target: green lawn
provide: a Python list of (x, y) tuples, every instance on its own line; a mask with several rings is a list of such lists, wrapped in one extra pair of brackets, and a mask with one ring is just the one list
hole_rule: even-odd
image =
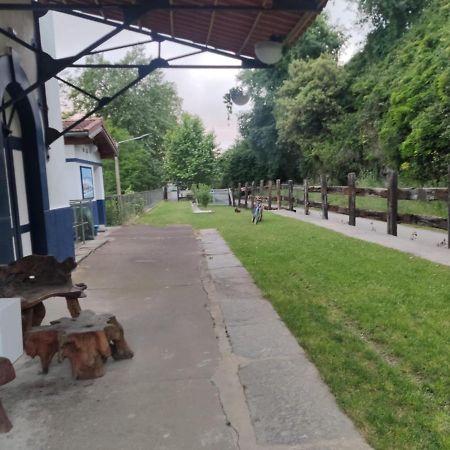
[[(398, 208), (400, 214), (412, 214), (428, 216), (447, 217), (448, 213), (447, 211), (448, 207), (445, 201), (429, 201), (403, 200), (399, 200)], [(356, 207), (358, 208), (379, 211), (387, 211), (387, 200), (382, 198), (366, 196), (368, 197), (357, 196), (356, 201)], [(329, 204), (337, 205), (344, 207), (348, 207), (348, 197), (343, 195), (328, 194), (328, 198)], [(320, 193), (310, 193), (309, 195), (311, 200), (320, 202)]]
[(188, 203), (161, 203), (149, 214), (140, 219), (141, 223), (152, 225), (191, 223), (194, 228), (217, 228), (225, 239), (316, 365), (341, 405), (375, 449), (450, 449), (450, 268), (376, 245), (348, 238), (316, 226), (266, 213), (262, 223), (256, 226), (250, 223), (250, 213), (244, 210), (239, 214), (229, 207), (217, 207), (214, 214), (193, 215)]

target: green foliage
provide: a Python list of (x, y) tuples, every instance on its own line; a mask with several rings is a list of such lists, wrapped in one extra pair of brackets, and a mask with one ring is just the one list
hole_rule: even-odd
[(165, 155), (164, 166), (168, 179), (180, 185), (189, 186), (194, 183), (210, 183), (216, 178), (216, 161), (214, 135), (205, 131), (202, 122), (198, 117), (183, 113), (179, 124), (167, 133), (165, 140)]
[(200, 183), (195, 190), (195, 197), (198, 203), (204, 208), (206, 208), (211, 200), (211, 187), (208, 185)]
[(219, 170), (222, 175), (221, 184), (223, 186), (231, 186), (243, 181), (256, 180), (264, 178), (264, 170), (259, 164), (255, 154), (249, 146), (247, 141), (241, 140), (235, 143), (232, 147), (221, 156), (218, 162), (219, 166)]
[[(321, 171), (326, 171), (337, 183), (345, 182), (347, 172), (370, 173), (376, 178), (380, 178), (388, 167), (399, 169), (402, 180), (412, 184), (443, 184), (450, 159), (450, 8), (447, 0), (405, 0), (398, 2), (387, 0), (359, 0), (359, 6), (373, 26), (364, 49), (345, 65), (339, 65), (335, 61), (340, 35), (331, 29), (323, 19), (307, 33), (272, 71), (247, 72), (239, 77), (253, 98), (253, 110), (240, 117), (241, 133), (246, 147), (255, 157), (247, 158), (259, 171), (260, 177), (301, 180), (306, 175), (313, 178)], [(239, 172), (250, 175), (250, 167), (246, 170), (238, 165)]]
[[(119, 145), (119, 154), (120, 170), (122, 191), (126, 192), (130, 191), (137, 192), (149, 190), (157, 188), (161, 186), (162, 172), (162, 162), (157, 158), (151, 158), (149, 150), (142, 141), (138, 140), (124, 143)], [(114, 160), (104, 160), (103, 165), (105, 192), (108, 194), (115, 194), (116, 190)], [(113, 138), (118, 142), (132, 138), (127, 130), (114, 126), (111, 121), (107, 121), (106, 126)]]
[[(249, 70), (241, 72), (239, 78), (242, 85), (249, 94), (253, 102), (253, 109), (248, 113), (242, 114), (240, 118), (240, 130), (245, 142), (246, 158), (252, 161), (252, 166), (257, 168), (258, 175), (262, 178), (298, 178), (299, 155), (291, 145), (279, 142), (274, 112), (277, 91), (287, 77), (289, 64), (294, 60), (299, 59), (309, 60), (317, 58), (323, 53), (328, 53), (336, 55), (343, 42), (343, 38), (341, 33), (331, 28), (324, 17), (319, 17), (301, 39), (291, 48), (286, 51), (281, 61), (271, 69), (260, 70)], [(250, 158), (249, 153), (253, 153), (254, 157)]]
[[(99, 112), (106, 119), (114, 138), (119, 141), (149, 133), (142, 141), (127, 143), (120, 146), (121, 172), (124, 190), (129, 187), (135, 191), (153, 188), (162, 184), (163, 180), (162, 162), (164, 137), (167, 131), (175, 126), (180, 107), (180, 100), (173, 85), (164, 80), (161, 71), (156, 71), (123, 94)], [(72, 79), (73, 83), (99, 98), (107, 97), (112, 95), (134, 79), (137, 75), (136, 70), (92, 69), (88, 68)], [(75, 90), (70, 90), (69, 95), (73, 103), (73, 112), (79, 113), (93, 109), (96, 105), (96, 101)], [(124, 64), (148, 64), (149, 60), (142, 47), (136, 47), (127, 53), (119, 63)], [(108, 193), (114, 191), (113, 182), (112, 164), (108, 162), (105, 166), (105, 179)], [(93, 55), (86, 58), (86, 63), (99, 64), (109, 62), (101, 55)]]
[(323, 55), (313, 61), (297, 60), (293, 61), (289, 67), (289, 75), (278, 92), (278, 97), (275, 103), (275, 109), (280, 142), (293, 146), (298, 153), (302, 155), (303, 166), (302, 175), (309, 176), (332, 167), (338, 175), (340, 167), (336, 165), (336, 156), (329, 144), (334, 138), (335, 126), (343, 112), (345, 100), (345, 81), (343, 68), (337, 65), (335, 58), (330, 55)]

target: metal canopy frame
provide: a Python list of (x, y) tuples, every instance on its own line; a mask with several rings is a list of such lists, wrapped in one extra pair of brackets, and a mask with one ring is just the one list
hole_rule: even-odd
[[(0, 10), (17, 11), (21, 12), (30, 11), (34, 13), (36, 21), (50, 11), (56, 11), (109, 26), (113, 29), (77, 53), (69, 57), (55, 59), (41, 49), (39, 38), (35, 45), (31, 45), (16, 36), (13, 30), (0, 28), (0, 33), (27, 49), (35, 53), (37, 62), (37, 80), (23, 91), (20, 95), (0, 105), (0, 112), (21, 100), (34, 90), (45, 88), (45, 83), (53, 78), (68, 85), (96, 101), (97, 106), (62, 131), (46, 127), (46, 142), (48, 146), (137, 84), (157, 69), (164, 68), (232, 68), (264, 68), (269, 67), (256, 59), (239, 55), (219, 49), (145, 29), (138, 25), (141, 18), (150, 11), (159, 10), (175, 11), (180, 10), (198, 10), (214, 12), (219, 11), (296, 11), (321, 12), (317, 0), (274, 0), (262, 3), (261, 7), (245, 5), (221, 5), (215, 4), (202, 6), (196, 4), (173, 5), (171, 0), (155, 0), (148, 4), (104, 4), (99, 2), (93, 5), (86, 5), (67, 2), (60, 4), (45, 4), (34, 2), (25, 4), (7, 3), (0, 4)], [(98, 68), (133, 69), (137, 70), (137, 77), (111, 96), (99, 98), (57, 75), (66, 68)], [(86, 56), (152, 42), (158, 43), (158, 56), (145, 65), (99, 64), (76, 64), (80, 59)], [(236, 60), (241, 64), (209, 65), (187, 64), (174, 64), (170, 62), (205, 52), (208, 52)], [(149, 37), (144, 41), (103, 49), (97, 48), (124, 30), (135, 32)], [(194, 51), (178, 56), (166, 59), (161, 56), (161, 44), (165, 41), (191, 47)], [(106, 18), (105, 14), (100, 17), (88, 13), (93, 11), (101, 12), (111, 8), (122, 10), (124, 20), (120, 22)]]

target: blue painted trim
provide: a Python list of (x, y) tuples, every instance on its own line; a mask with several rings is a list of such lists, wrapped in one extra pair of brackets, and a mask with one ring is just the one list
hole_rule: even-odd
[(21, 234), (29, 232), (31, 232), (31, 225), (29, 224), (24, 224), (26, 225), (21, 225), (20, 228), (20, 232)]
[(21, 151), (23, 150), (23, 142), (22, 138), (14, 136), (9, 136), (7, 139), (8, 145), (9, 145), (11, 149)]
[(105, 200), (101, 199), (96, 201), (98, 213), (98, 223), (96, 224), (102, 225), (106, 225), (106, 209)]
[(69, 207), (52, 210), (48, 210), (45, 212), (47, 237), (48, 253), (47, 254), (55, 256), (60, 261), (62, 261), (68, 257), (74, 257), (75, 252), (74, 247), (73, 214), (73, 210)]
[(8, 180), (4, 155), (7, 147), (4, 147), (3, 132), (4, 131), (0, 130), (0, 264), (7, 264), (14, 260), (14, 252), (13, 241), (14, 231), (11, 227), (10, 206), (8, 191)]
[(85, 160), (77, 158), (66, 158), (66, 160), (65, 161), (69, 163), (74, 162), (82, 164), (87, 164), (95, 166), (99, 166), (101, 167), (104, 165), (101, 163), (95, 162), (87, 160)]

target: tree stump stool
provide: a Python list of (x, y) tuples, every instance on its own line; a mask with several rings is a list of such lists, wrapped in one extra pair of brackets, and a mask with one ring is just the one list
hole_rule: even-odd
[[(0, 357), (0, 386), (6, 384), (15, 379), (15, 371), (13, 366), (9, 359)], [(4, 409), (0, 399), (0, 433), (6, 433), (10, 431), (12, 427), (12, 425)]]
[(89, 310), (83, 310), (77, 318), (62, 318), (52, 322), (50, 326), (34, 327), (28, 332), (25, 338), (25, 351), (30, 357), (40, 356), (43, 373), (48, 373), (50, 363), (55, 354), (59, 354), (60, 359), (68, 358), (71, 363), (73, 376), (77, 379), (91, 379), (103, 376), (105, 372), (105, 363), (108, 357), (112, 356), (115, 360), (131, 359), (134, 355), (125, 340), (123, 329), (113, 314), (96, 314)]

